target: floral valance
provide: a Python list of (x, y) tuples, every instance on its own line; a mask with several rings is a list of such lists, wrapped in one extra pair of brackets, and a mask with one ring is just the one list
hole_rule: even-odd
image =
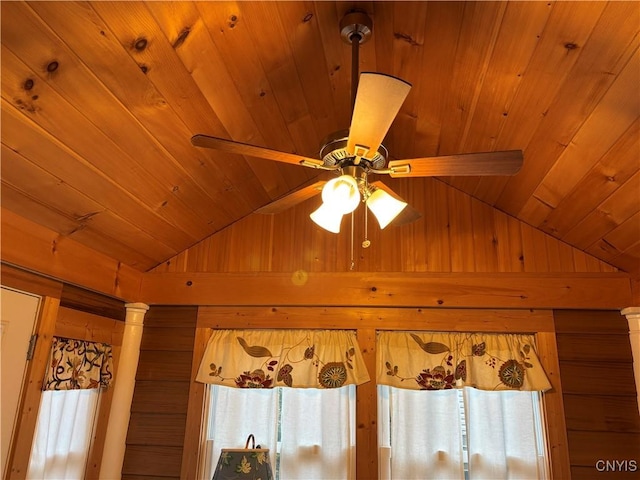
[(379, 332), (377, 339), (377, 383), (400, 388), (419, 390), (439, 390), (469, 386), (484, 390), (511, 390), (544, 391), (552, 388), (535, 351), (534, 335), (507, 334), (420, 332)]
[(109, 386), (112, 378), (112, 347), (106, 344), (58, 337), (54, 337), (50, 354), (48, 368), (45, 377), (43, 390), (68, 390), (105, 388)]
[(351, 384), (359, 384), (369, 381), (369, 376), (363, 361), (356, 337), (355, 332), (342, 330), (214, 330), (208, 344), (196, 378), (199, 382), (216, 384), (239, 388), (271, 388), (276, 387), (313, 388), (335, 388)]

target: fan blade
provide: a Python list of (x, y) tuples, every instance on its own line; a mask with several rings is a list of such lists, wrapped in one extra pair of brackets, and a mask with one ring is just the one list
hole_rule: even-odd
[(407, 202), (390, 188), (381, 181), (371, 182), (371, 185), (379, 189), (383, 190), (390, 195), (395, 198), (408, 204), (398, 215), (398, 216), (391, 221), (390, 225), (396, 226), (400, 226), (411, 223), (419, 219), (422, 215)]
[(515, 175), (521, 168), (523, 161), (522, 151), (518, 150), (511, 151), (462, 154), (456, 155), (420, 158), (401, 160), (393, 160), (388, 163), (389, 175), (394, 178), (403, 177), (453, 176), (478, 176), (501, 175)]
[(312, 184), (301, 188), (285, 195), (256, 210), (254, 213), (265, 214), (276, 214), (284, 211), (320, 193), (327, 180), (322, 180), (320, 181), (316, 181)]
[(319, 168), (324, 167), (324, 162), (320, 160), (289, 153), (273, 150), (266, 148), (225, 139), (201, 134), (197, 134), (191, 138), (191, 142), (194, 146), (213, 149), (230, 153), (266, 159), (291, 164), (301, 165), (310, 167)]
[(392, 76), (376, 73), (362, 73), (359, 81), (347, 145), (347, 151), (351, 154), (366, 158), (373, 158), (409, 92), (411, 84)]

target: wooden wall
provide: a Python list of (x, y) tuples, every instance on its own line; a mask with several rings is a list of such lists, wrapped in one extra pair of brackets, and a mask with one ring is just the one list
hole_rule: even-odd
[[(369, 272), (389, 271), (403, 272), (614, 272), (615, 268), (603, 262), (433, 178), (414, 178), (410, 179), (384, 179), (386, 183), (407, 200), (412, 207), (423, 215), (417, 221), (403, 226), (390, 226), (380, 231), (375, 218), (369, 217), (368, 236), (372, 245), (365, 250), (360, 246), (364, 238), (364, 207), (357, 208), (354, 242), (354, 271)], [(336, 235), (323, 230), (310, 220), (309, 214), (320, 205), (319, 195), (281, 213), (270, 215), (253, 214), (175, 256), (152, 270), (157, 273), (204, 272), (292, 272), (300, 270), (311, 272), (343, 272), (350, 270), (351, 248), (350, 219), (343, 219), (341, 234)]]
[(188, 405), (197, 312), (197, 307), (169, 307), (153, 306), (145, 316), (139, 363), (137, 373), (122, 474), (122, 480), (164, 478), (180, 478)]
[[(565, 310), (554, 312), (556, 333), (571, 465), (571, 472), (573, 480), (600, 478), (636, 478), (640, 469), (640, 418), (638, 411), (628, 324), (624, 316), (616, 311), (588, 311)], [(597, 460), (634, 460), (636, 464), (635, 472), (611, 472), (601, 473), (595, 469)]]

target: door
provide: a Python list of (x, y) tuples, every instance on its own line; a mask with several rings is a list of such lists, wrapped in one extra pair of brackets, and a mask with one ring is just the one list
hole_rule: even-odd
[(1, 468), (0, 472), (4, 472), (14, 429), (18, 405), (24, 380), (24, 375), (27, 363), (27, 353), (29, 346), (29, 341), (34, 329), (39, 308), (41, 297), (2, 286), (0, 300), (1, 306), (0, 325), (1, 347), (0, 363), (1, 445)]

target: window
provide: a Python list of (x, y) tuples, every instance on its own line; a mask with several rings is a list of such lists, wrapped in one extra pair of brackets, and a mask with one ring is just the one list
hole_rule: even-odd
[(60, 480), (83, 478), (99, 401), (100, 390), (108, 387), (112, 378), (112, 347), (107, 344), (58, 337), (54, 337), (52, 343), (40, 404), (27, 475), (27, 478)]
[(242, 448), (249, 434), (253, 434), (261, 447), (269, 449), (275, 479), (302, 480), (350, 479), (355, 478), (355, 385), (332, 389), (297, 388), (239, 389), (211, 384), (205, 448), (205, 461), (202, 478), (211, 478), (222, 448)]
[(387, 386), (379, 386), (379, 410), (380, 478), (405, 480), (430, 478), (447, 479), (542, 479), (547, 477), (547, 469), (540, 393), (527, 391), (486, 391), (470, 388), (429, 391), (406, 390)]

